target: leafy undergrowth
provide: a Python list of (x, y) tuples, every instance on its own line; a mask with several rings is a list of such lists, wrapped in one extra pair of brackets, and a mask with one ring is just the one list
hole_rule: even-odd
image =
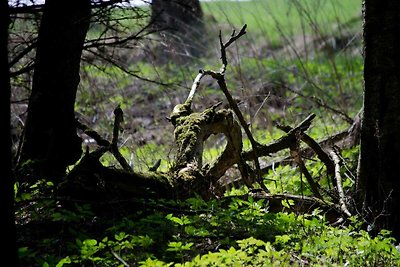
[(360, 218), (353, 218), (345, 225), (331, 226), (319, 209), (310, 214), (298, 214), (283, 212), (275, 213), (269, 212), (268, 201), (231, 196), (222, 200), (204, 201), (197, 197), (181, 201), (141, 199), (109, 200), (118, 195), (104, 195), (104, 200), (93, 202), (54, 198), (52, 194), (53, 184), (42, 181), (28, 189), (19, 189), (17, 201), (19, 208), (17, 213), (21, 266), (214, 266), (400, 266), (400, 253), (389, 231), (382, 231), (376, 236), (372, 237), (362, 227)]

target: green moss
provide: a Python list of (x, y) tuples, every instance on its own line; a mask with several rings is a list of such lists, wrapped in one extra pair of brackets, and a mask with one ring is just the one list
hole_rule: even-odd
[(174, 134), (176, 142), (178, 146), (178, 154), (177, 159), (175, 165), (177, 168), (181, 168), (194, 160), (198, 156), (202, 157), (197, 153), (202, 153), (202, 149), (200, 147), (202, 144), (203, 140), (199, 140), (202, 128), (202, 125), (209, 123), (215, 113), (214, 108), (209, 108), (204, 111), (200, 113), (193, 113), (186, 116), (181, 116), (176, 118), (176, 122)]
[(180, 117), (177, 121), (177, 126), (174, 132), (175, 139), (180, 148), (184, 148), (187, 150), (193, 148), (197, 142), (197, 135), (200, 133), (201, 129), (200, 125), (204, 119), (201, 113), (193, 113), (188, 116)]

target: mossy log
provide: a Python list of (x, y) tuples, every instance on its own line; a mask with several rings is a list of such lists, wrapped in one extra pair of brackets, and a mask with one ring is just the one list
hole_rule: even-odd
[[(228, 109), (217, 110), (218, 104), (198, 113), (193, 113), (190, 109), (190, 105), (177, 105), (169, 118), (175, 127), (174, 135), (178, 149), (174, 163), (168, 172), (164, 173), (155, 171), (137, 172), (112, 168), (103, 166), (98, 159), (106, 152), (113, 152), (110, 145), (104, 146), (91, 153), (87, 152), (78, 165), (68, 175), (68, 187), (77, 187), (95, 191), (101, 188), (105, 189), (111, 186), (123, 191), (130, 192), (136, 197), (146, 197), (150, 195), (164, 197), (184, 198), (199, 194), (206, 198), (221, 196), (221, 192), (216, 184), (220, 177), (235, 164), (241, 162), (242, 142), (241, 128), (234, 119), (232, 111)], [(213, 163), (202, 166), (203, 144), (211, 135), (223, 133), (228, 141), (223, 152)], [(86, 129), (88, 133), (93, 130)]]
[[(130, 194), (134, 197), (152, 197), (185, 198), (198, 194), (206, 199), (222, 197), (225, 187), (218, 182), (228, 169), (236, 164), (241, 172), (243, 182), (250, 187), (254, 180), (254, 171), (247, 165), (245, 161), (253, 161), (251, 151), (243, 152), (242, 133), (240, 125), (234, 118), (233, 112), (229, 109), (218, 109), (219, 103), (201, 112), (191, 112), (190, 101), (186, 102), (175, 107), (169, 118), (175, 128), (174, 133), (176, 143), (178, 148), (174, 163), (170, 169), (165, 173), (154, 170), (145, 172), (136, 172), (128, 168), (119, 169), (103, 166), (99, 160), (104, 153), (108, 152), (114, 155), (119, 155), (115, 143), (100, 139), (102, 146), (93, 152), (87, 152), (78, 165), (69, 173), (67, 182), (62, 185), (63, 190), (67, 190), (70, 194), (80, 192), (103, 192), (112, 189)], [(297, 142), (298, 136), (310, 126), (311, 121), (315, 116), (311, 115), (281, 138), (267, 145), (259, 145), (257, 154), (261, 156), (267, 156), (278, 151), (289, 148), (292, 144)], [(211, 135), (223, 134), (227, 141), (224, 151), (212, 163), (203, 165), (202, 159), (204, 143)], [(115, 119), (114, 132), (118, 132), (118, 127), (120, 120)], [(95, 132), (85, 127), (80, 127), (88, 134)], [(116, 114), (122, 115), (121, 110)]]

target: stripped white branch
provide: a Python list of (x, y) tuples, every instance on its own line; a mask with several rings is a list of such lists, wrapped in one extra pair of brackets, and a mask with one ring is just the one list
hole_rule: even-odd
[(122, 257), (118, 255), (115, 251), (111, 249), (111, 252), (113, 256), (125, 266), (127, 267), (131, 267), (130, 266), (126, 261), (122, 259)]
[(201, 71), (200, 70), (194, 81), (192, 85), (191, 90), (187, 99), (186, 102), (187, 103), (191, 104), (193, 100), (194, 95), (196, 91), (200, 84), (200, 80), (206, 75)]
[(352, 215), (348, 209), (346, 205), (345, 196), (342, 185), (342, 178), (340, 172), (340, 159), (334, 150), (330, 150), (329, 153), (334, 163), (335, 167), (335, 175), (337, 191), (339, 196), (339, 200), (340, 208), (345, 215), (349, 217), (353, 216)]

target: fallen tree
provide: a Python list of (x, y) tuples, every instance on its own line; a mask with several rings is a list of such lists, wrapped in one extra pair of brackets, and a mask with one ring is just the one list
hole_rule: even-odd
[[(318, 143), (305, 133), (316, 116), (311, 114), (295, 127), (281, 125), (277, 126), (286, 133), (282, 137), (268, 144), (261, 144), (255, 140), (243, 115), (229, 92), (225, 79), (225, 71), (228, 64), (225, 51), (229, 46), (246, 33), (246, 24), (237, 35), (234, 30), (226, 44), (219, 35), (220, 42), (222, 67), (219, 71), (201, 70), (194, 81), (188, 97), (184, 103), (175, 106), (168, 119), (173, 124), (175, 141), (178, 149), (173, 164), (167, 172), (158, 171), (159, 161), (146, 172), (137, 172), (132, 169), (120, 153), (117, 144), (120, 125), (123, 119), (123, 112), (119, 106), (114, 111), (115, 118), (112, 141), (105, 140), (96, 132), (79, 122), (76, 126), (84, 133), (96, 140), (99, 147), (93, 151), (87, 150), (84, 156), (69, 174), (67, 181), (60, 186), (60, 194), (71, 196), (102, 197), (107, 190), (117, 190), (139, 198), (186, 198), (197, 194), (205, 199), (223, 198), (225, 186), (219, 182), (228, 169), (235, 167), (240, 171), (242, 183), (251, 189), (248, 195), (242, 196), (268, 200), (271, 210), (279, 211), (288, 206), (282, 204), (282, 200), (291, 200), (289, 208), (297, 212), (307, 212), (311, 209), (318, 208), (330, 213), (334, 219), (351, 217), (353, 211), (343, 191), (340, 173), (340, 161), (335, 146), (350, 136), (357, 136), (351, 130), (357, 128), (355, 124), (348, 130), (354, 135), (342, 134)], [(287, 194), (271, 195), (262, 178), (266, 170), (260, 168), (259, 159), (286, 149), (290, 150), (290, 158), (299, 168), (313, 194), (312, 197), (298, 196)], [(229, 103), (229, 109), (220, 108), (220, 102), (200, 112), (193, 112), (191, 105), (202, 78), (207, 75), (215, 79)], [(315, 154), (325, 165), (334, 190), (327, 193), (309, 173), (302, 158), (306, 155)], [(202, 160), (204, 143), (210, 136), (217, 134), (224, 134), (227, 143), (222, 153), (211, 164), (203, 164)], [(121, 168), (106, 167), (101, 164), (100, 157), (106, 153), (111, 153), (120, 164)], [(242, 129), (251, 143), (251, 149), (247, 151), (243, 150)], [(310, 148), (307, 150), (300, 149), (300, 142), (304, 142)]]

